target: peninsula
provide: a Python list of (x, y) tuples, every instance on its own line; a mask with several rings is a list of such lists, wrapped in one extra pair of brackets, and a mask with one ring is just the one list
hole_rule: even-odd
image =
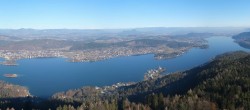
[[(155, 59), (161, 60), (162, 59), (172, 58), (180, 55), (184, 53), (190, 49), (195, 47), (202, 48), (208, 48), (205, 38), (212, 35), (211, 33), (192, 33), (180, 35), (154, 34), (146, 34), (142, 32), (135, 33), (125, 32), (123, 31), (115, 33), (110, 33), (107, 35), (101, 37), (95, 32), (96, 35), (89, 35), (92, 37), (82, 37), (87, 35), (84, 35), (81, 31), (77, 32), (80, 36), (73, 34), (68, 34), (63, 31), (70, 31), (68, 30), (56, 30), (62, 33), (58, 35), (54, 32), (55, 30), (50, 30), (48, 33), (44, 32), (46, 30), (36, 30), (36, 32), (42, 31), (40, 34), (34, 34), (33, 30), (22, 30), (10, 30), (11, 33), (1, 33), (0, 29), (0, 39), (1, 43), (0, 50), (0, 57), (6, 60), (0, 64), (4, 65), (13, 66), (19, 65), (15, 62), (20, 59), (37, 58), (60, 57), (67, 58), (71, 62), (89, 62), (103, 60), (122, 56), (126, 56), (148, 54), (154, 54)], [(53, 37), (55, 33), (58, 36), (65, 34), (71, 37), (75, 35), (74, 40), (66, 39), (68, 37)], [(48, 39), (46, 36), (53, 36)]]

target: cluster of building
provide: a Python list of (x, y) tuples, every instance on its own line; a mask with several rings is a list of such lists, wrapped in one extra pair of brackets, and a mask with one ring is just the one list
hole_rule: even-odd
[(20, 50), (16, 51), (12, 50), (0, 50), (0, 57), (5, 59), (5, 61), (0, 64), (7, 65), (17, 65), (16, 62), (16, 60), (22, 59), (33, 58), (38, 58), (55, 57), (62, 57), (62, 52), (53, 50), (36, 50), (38, 51), (31, 50), (33, 51), (27, 50)]
[[(0, 50), (0, 57), (5, 59), (5, 61), (1, 63), (4, 65), (17, 65), (15, 61), (21, 59), (34, 58), (38, 58), (57, 57), (61, 57), (68, 58), (70, 62), (86, 62), (103, 60), (115, 57), (122, 56), (140, 55), (143, 54), (155, 54), (157, 59), (161, 59), (166, 58), (166, 55), (177, 55), (182, 52), (187, 50), (187, 48), (179, 49), (175, 49), (164, 47), (142, 47), (138, 48), (132, 47), (117, 47), (113, 48), (102, 48), (98, 49), (80, 50), (75, 51), (49, 50)], [(160, 55), (162, 56), (158, 56), (158, 54)], [(161, 55), (165, 55), (165, 57), (163, 56)]]
[[(175, 49), (163, 47), (146, 47), (140, 48), (122, 47), (118, 47), (114, 48), (107, 48), (88, 50), (79, 51), (63, 52), (63, 56), (70, 59), (71, 62), (83, 62), (96, 61), (103, 60), (116, 57), (123, 56), (139, 55), (146, 54), (154, 54), (156, 55), (160, 53), (166, 54), (170, 54), (173, 53), (176, 55), (180, 54), (178, 53), (182, 53), (187, 50), (188, 50), (187, 48), (179, 49)], [(161, 57), (158, 59), (162, 59), (166, 57)]]
[(156, 68), (158, 69), (152, 69), (147, 71), (147, 73), (145, 73), (144, 78), (144, 80), (150, 80), (159, 78), (163, 75), (160, 73), (162, 73), (166, 70), (164, 68), (160, 67)]
[(40, 58), (47, 57), (60, 57), (62, 56), (62, 52), (53, 50), (38, 50), (36, 51), (32, 50), (33, 51), (27, 50), (21, 50), (15, 51), (17, 50), (13, 51), (15, 50), (0, 50), (0, 57), (1, 57), (7, 60), (15, 60), (29, 58), (37, 58), (42, 57)]
[(102, 60), (111, 58), (121, 56), (129, 56), (133, 55), (144, 54), (153, 53), (152, 50), (154, 49), (150, 48), (138, 49), (133, 48), (135, 49), (125, 47), (121, 47), (119, 48), (106, 48), (90, 50), (78, 51), (68, 52), (64, 52), (64, 55), (69, 58), (73, 62), (78, 62), (95, 61)]

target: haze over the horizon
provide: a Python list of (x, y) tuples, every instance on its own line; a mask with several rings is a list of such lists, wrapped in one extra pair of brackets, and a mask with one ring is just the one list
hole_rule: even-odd
[(0, 0), (0, 28), (9, 28), (13, 29), (24, 28), (47, 29), (63, 28), (74, 29), (89, 29), (122, 28), (151, 27), (250, 27), (250, 0)]

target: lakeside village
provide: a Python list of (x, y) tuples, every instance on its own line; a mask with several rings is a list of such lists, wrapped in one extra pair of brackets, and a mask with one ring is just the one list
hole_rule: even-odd
[[(120, 82), (115, 84), (114, 84), (110, 86), (106, 86), (100, 87), (97, 86), (93, 87), (87, 86), (82, 88), (82, 91), (85, 91), (86, 93), (90, 92), (101, 93), (99, 94), (104, 94), (108, 95), (109, 94), (113, 94), (115, 90), (120, 89), (118, 88), (128, 86), (136, 84), (136, 82), (130, 82), (124, 83)], [(147, 71), (144, 75), (144, 79), (143, 81), (149, 80), (153, 80), (163, 77), (161, 76), (165, 76), (161, 73), (164, 73), (166, 69), (161, 67), (159, 67), (155, 69), (151, 69)], [(69, 98), (72, 96), (68, 96), (62, 92), (63, 93), (58, 93), (56, 96), (57, 98), (62, 99)]]
[(92, 50), (72, 51), (51, 50), (0, 50), (0, 58), (4, 58), (4, 61), (0, 63), (0, 64), (10, 66), (15, 66), (19, 65), (15, 62), (21, 59), (42, 58), (49, 58), (56, 57), (67, 58), (69, 62), (89, 62), (103, 60), (116, 57), (123, 56), (141, 55), (146, 54), (153, 54), (155, 55), (155, 59), (159, 60), (164, 59), (175, 57), (185, 53), (188, 49), (191, 49), (189, 47), (185, 47), (180, 49), (160, 48), (162, 47), (155, 48), (151, 47), (139, 48), (132, 48), (122, 47), (120, 48), (108, 48)]
[(148, 72), (144, 74), (144, 81), (149, 80), (158, 79), (156, 78), (160, 78), (164, 75), (161, 74), (166, 71), (166, 69), (159, 66), (157, 69), (151, 69), (147, 71)]
[[(151, 69), (147, 71), (144, 75), (144, 81), (148, 80), (152, 80), (160, 78), (164, 75), (161, 74), (166, 71), (166, 69), (159, 66), (159, 67), (155, 69)], [(135, 82), (122, 83), (120, 82), (115, 84), (114, 84), (111, 86), (104, 86), (104, 91), (118, 88), (124, 86), (129, 86), (135, 84)], [(100, 87), (95, 87), (98, 89), (100, 89)]]
[[(162, 73), (165, 72), (166, 69), (162, 68), (163, 67), (159, 67), (155, 69), (151, 69), (147, 71), (144, 75), (144, 81), (148, 80), (152, 80), (160, 78), (163, 76)], [(113, 84), (112, 86), (96, 87), (94, 88), (101, 91), (101, 93), (110, 93), (108, 92), (116, 89), (120, 87), (134, 85), (132, 84), (137, 84), (134, 82), (130, 82), (124, 83), (118, 82), (120, 83)]]

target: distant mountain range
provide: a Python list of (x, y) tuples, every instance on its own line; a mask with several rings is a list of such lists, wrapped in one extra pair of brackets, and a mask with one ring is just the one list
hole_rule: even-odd
[(67, 39), (71, 38), (72, 39), (86, 39), (86, 38), (90, 39), (104, 37), (118, 37), (139, 36), (143, 36), (148, 35), (146, 36), (155, 35), (175, 35), (191, 33), (211, 33), (219, 35), (231, 35), (249, 30), (247, 28), (227, 27), (149, 27), (147, 28), (142, 28), (122, 29), (24, 29), (0, 29), (0, 39), (2, 37), (1, 36), (12, 37), (17, 37), (22, 39), (27, 38), (58, 38), (63, 39), (61, 38)]

